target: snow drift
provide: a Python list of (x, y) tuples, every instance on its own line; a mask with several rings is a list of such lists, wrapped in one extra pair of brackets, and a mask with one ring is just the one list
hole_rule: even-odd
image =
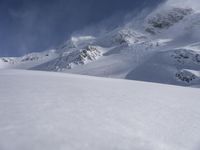
[(200, 138), (200, 100), (199, 102), (200, 93), (199, 89), (173, 86), (150, 83), (112, 79), (108, 79), (59, 73), (55, 73), (34, 71), (6, 70), (1, 70), (0, 73), (0, 134), (0, 150), (20, 150), (24, 149), (33, 150), (53, 150), (57, 149), (64, 150), (68, 149), (73, 150), (100, 150), (104, 149), (109, 150), (117, 149), (130, 150), (199, 150), (200, 146), (199, 142)]

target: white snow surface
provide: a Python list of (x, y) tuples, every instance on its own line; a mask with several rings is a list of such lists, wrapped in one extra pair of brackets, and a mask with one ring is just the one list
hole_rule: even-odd
[(2, 70), (0, 72), (0, 150), (200, 150), (200, 90), (197, 88), (190, 88), (135, 81), (122, 80), (118, 79), (110, 79), (69, 74), (48, 72), (17, 70)]

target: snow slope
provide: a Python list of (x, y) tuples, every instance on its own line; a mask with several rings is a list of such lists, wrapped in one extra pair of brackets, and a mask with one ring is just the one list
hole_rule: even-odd
[(197, 88), (189, 88), (151, 83), (113, 79), (108, 79), (60, 73), (33, 71), (13, 70), (0, 70), (0, 145), (0, 150), (91, 150), (112, 150), (116, 149), (121, 150), (200, 150), (200, 90)]
[(192, 50), (190, 49), (180, 48), (182, 49), (174, 49), (166, 51), (158, 52), (151, 57), (151, 58), (135, 69), (126, 76), (127, 79), (138, 80), (155, 82), (179, 85), (200, 85), (200, 53)]
[(9, 68), (9, 69), (13, 68), (18, 69), (28, 69), (34, 67), (52, 60), (58, 57), (59, 57), (59, 55), (56, 50), (49, 50), (47, 51), (35, 53), (30, 53), (25, 55), (21, 57), (4, 57), (0, 58), (0, 69), (4, 69)]

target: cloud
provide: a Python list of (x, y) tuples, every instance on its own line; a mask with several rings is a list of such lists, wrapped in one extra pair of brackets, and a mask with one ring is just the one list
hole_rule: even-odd
[[(82, 30), (82, 32), (86, 32), (89, 34), (100, 33), (107, 29), (113, 28), (122, 24), (127, 18), (129, 19), (133, 16), (135, 16), (134, 10), (139, 12), (142, 8), (147, 7), (153, 7), (165, 0), (83, 0), (48, 0), (48, 2), (39, 0), (0, 0), (0, 45), (0, 55), (5, 54), (11, 56), (20, 55), (31, 52), (36, 51), (40, 51), (51, 48), (55, 48), (65, 42), (74, 32)], [(128, 17), (124, 17), (128, 12), (131, 12)]]
[(193, 8), (195, 10), (199, 11), (200, 9), (200, 4), (199, 0), (167, 0), (165, 5), (168, 6), (176, 7), (180, 7)]

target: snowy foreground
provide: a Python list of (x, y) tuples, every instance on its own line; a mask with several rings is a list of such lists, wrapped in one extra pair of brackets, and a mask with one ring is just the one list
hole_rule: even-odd
[(0, 150), (200, 150), (200, 89), (196, 88), (189, 88), (151, 83), (113, 79), (108, 79), (84, 76), (59, 73), (15, 70), (0, 70)]

